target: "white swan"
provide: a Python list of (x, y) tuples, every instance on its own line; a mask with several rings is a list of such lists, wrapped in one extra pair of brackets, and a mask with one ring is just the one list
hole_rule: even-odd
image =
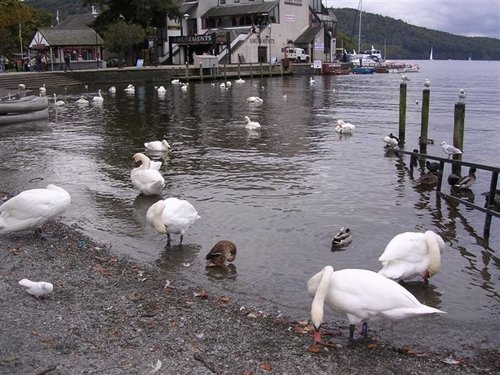
[[(337, 126), (336, 125), (335, 131), (336, 131), (341, 134), (351, 134), (353, 133), (355, 129), (355, 125), (352, 125), (354, 124), (344, 122), (342, 119), (338, 119), (340, 120), (337, 120)], [(340, 127), (338, 131), (337, 129), (338, 129), (337, 127)]]
[(235, 79), (235, 83), (239, 84), (246, 83), (244, 82), (246, 81), (241, 78), (240, 78), (236, 80)]
[(167, 140), (164, 140), (160, 141), (152, 141), (144, 143), (145, 148), (152, 151), (156, 151), (169, 152), (171, 149), (171, 147)]
[(413, 232), (407, 232), (396, 235), (388, 244), (379, 259), (383, 267), (378, 273), (393, 280), (408, 280), (421, 275), (425, 283), (428, 283), (428, 279), (439, 271), (441, 263), (441, 253), (445, 247), (445, 243), (441, 237), (432, 231), (426, 231), (425, 233)]
[(40, 96), (45, 96), (46, 94), (46, 85), (44, 84), (43, 83), (42, 87), (39, 88), (39, 92)]
[(75, 103), (78, 105), (82, 106), (90, 104), (89, 103), (89, 101), (83, 97), (80, 97)]
[(62, 188), (50, 183), (46, 188), (41, 188), (26, 190), (11, 198), (0, 206), (0, 234), (27, 229), (38, 229), (45, 223), (65, 211), (71, 202), (70, 194)]
[(188, 85), (184, 83), (181, 85), (181, 91), (183, 92), (187, 92), (188, 90)]
[(245, 128), (250, 130), (254, 130), (262, 128), (261, 127), (260, 123), (255, 121), (251, 121), (249, 117), (248, 116), (244, 116), (244, 118), (246, 122)]
[(459, 180), (455, 185), (455, 187), (457, 187), (461, 189), (469, 189), (474, 184), (476, 180), (476, 176), (475, 173), (477, 169), (475, 167), (471, 167), (467, 176), (462, 176)]
[(57, 106), (61, 106), (65, 105), (65, 102), (61, 100), (57, 100), (57, 98), (56, 93), (53, 94), (54, 100), (54, 105)]
[(108, 92), (111, 94), (115, 94), (116, 92), (116, 88), (115, 86), (111, 86), (110, 88), (109, 86)]
[(22, 279), (17, 283), (20, 285), (24, 288), (26, 292), (39, 298), (49, 294), (53, 291), (53, 284), (52, 284), (48, 282), (34, 282), (28, 279)]
[(463, 152), (455, 146), (447, 144), (444, 140), (440, 145), (441, 145), (442, 150), (448, 155), (448, 159), (450, 159), (452, 155), (462, 154)]
[(159, 94), (163, 94), (167, 91), (166, 90), (164, 86), (159, 86), (157, 89), (157, 93)]
[(193, 223), (200, 218), (194, 206), (186, 200), (183, 200), (175, 198), (167, 198), (167, 199), (156, 202), (149, 208), (146, 214), (146, 220), (160, 233), (167, 234), (167, 245), (170, 246), (170, 234), (180, 234), (180, 245), (182, 245), (183, 237), (184, 234)]
[(103, 103), (104, 99), (102, 96), (101, 91), (101, 89), (98, 90), (98, 95), (94, 97), (93, 98), (93, 102), (96, 103)]
[(134, 94), (135, 92), (135, 87), (131, 84), (130, 84), (123, 90), (128, 94)]
[(253, 96), (251, 96), (247, 98), (247, 101), (251, 103), (260, 104), (262, 104), (264, 100), (259, 97)]
[(180, 84), (180, 80), (178, 79), (172, 79), (171, 82), (172, 85), (178, 85)]
[(163, 189), (165, 185), (164, 179), (160, 173), (157, 169), (151, 167), (151, 160), (145, 155), (141, 153), (137, 153), (133, 156), (134, 162), (141, 162), (141, 165), (139, 167), (132, 169), (131, 174), (131, 180), (134, 187), (139, 190), (142, 194), (147, 195), (159, 195)]
[(387, 136), (385, 136), (383, 140), (386, 145), (384, 146), (387, 148), (394, 148), (398, 147), (399, 143), (399, 138), (393, 135), (393, 133), (391, 133)]
[(398, 320), (420, 315), (445, 312), (422, 304), (408, 291), (396, 282), (372, 271), (360, 269), (346, 269), (333, 272), (333, 266), (326, 266), (319, 272), (309, 279), (307, 285), (309, 294), (314, 297), (311, 308), (311, 318), (315, 331), (314, 340), (320, 343), (320, 327), (323, 321), (325, 303), (338, 312), (346, 314), (350, 324), (349, 330), (350, 334), (349, 339), (353, 339), (355, 324), (363, 322), (362, 329), (362, 335), (366, 337), (368, 328), (367, 323), (371, 321), (376, 321), (381, 319)]

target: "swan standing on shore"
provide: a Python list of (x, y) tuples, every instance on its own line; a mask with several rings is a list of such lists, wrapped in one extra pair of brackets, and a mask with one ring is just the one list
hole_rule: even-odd
[(360, 269), (345, 269), (334, 272), (332, 265), (326, 267), (309, 279), (307, 285), (308, 293), (314, 298), (311, 307), (311, 319), (315, 330), (314, 339), (316, 343), (321, 342), (320, 327), (323, 322), (324, 314), (324, 302), (336, 311), (346, 314), (350, 324), (349, 331), (349, 339), (353, 340), (355, 325), (362, 322), (362, 336), (367, 337), (368, 322), (386, 319), (394, 321), (420, 315), (445, 312), (422, 304), (407, 290), (396, 282), (372, 271)]
[(65, 189), (49, 183), (46, 188), (41, 188), (26, 190), (8, 200), (0, 206), (0, 234), (29, 229), (37, 230), (48, 221), (65, 211), (71, 202), (71, 196)]
[(396, 235), (388, 244), (379, 259), (383, 267), (378, 273), (392, 280), (408, 280), (419, 276), (423, 278), (424, 282), (428, 285), (428, 279), (434, 275), (439, 271), (441, 263), (441, 253), (445, 248), (445, 244), (442, 237), (431, 231), (426, 231), (425, 233), (413, 232), (407, 232)]
[(131, 174), (131, 180), (134, 187), (139, 190), (142, 194), (147, 195), (159, 195), (163, 189), (165, 185), (165, 181), (161, 174), (156, 168), (152, 168), (151, 164), (151, 160), (145, 155), (141, 153), (137, 153), (133, 156), (134, 162), (141, 162), (141, 166), (132, 169)]
[(167, 246), (170, 246), (171, 241), (170, 234), (180, 234), (180, 241), (179, 245), (182, 245), (183, 237), (184, 234), (193, 223), (200, 218), (194, 206), (186, 200), (171, 197), (164, 200), (160, 200), (152, 205), (148, 210), (146, 214), (146, 221), (150, 224), (161, 234), (167, 234)]

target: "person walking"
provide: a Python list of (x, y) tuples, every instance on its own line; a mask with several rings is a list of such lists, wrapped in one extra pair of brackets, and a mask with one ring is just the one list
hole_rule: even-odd
[(64, 56), (65, 65), (64, 68), (64, 72), (68, 71), (66, 70), (68, 69), (72, 71), (72, 69), (70, 65), (70, 57), (69, 53), (66, 53)]

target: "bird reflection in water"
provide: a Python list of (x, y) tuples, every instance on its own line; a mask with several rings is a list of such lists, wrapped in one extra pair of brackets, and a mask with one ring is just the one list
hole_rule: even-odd
[(209, 279), (219, 280), (228, 279), (235, 279), (237, 276), (237, 269), (235, 264), (230, 263), (221, 267), (205, 267), (206, 275)]

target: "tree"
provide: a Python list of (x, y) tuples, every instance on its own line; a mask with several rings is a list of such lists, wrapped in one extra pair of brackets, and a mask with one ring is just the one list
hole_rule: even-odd
[(106, 48), (112, 52), (118, 53), (120, 60), (124, 58), (124, 53), (134, 46), (144, 41), (146, 34), (145, 30), (139, 25), (123, 21), (120, 20), (109, 25), (103, 34)]
[(0, 54), (11, 56), (20, 52), (21, 44), (23, 52), (27, 50), (30, 41), (38, 27), (43, 26), (49, 26), (52, 17), (50, 13), (44, 10), (36, 9), (25, 3), (18, 0), (0, 0)]

